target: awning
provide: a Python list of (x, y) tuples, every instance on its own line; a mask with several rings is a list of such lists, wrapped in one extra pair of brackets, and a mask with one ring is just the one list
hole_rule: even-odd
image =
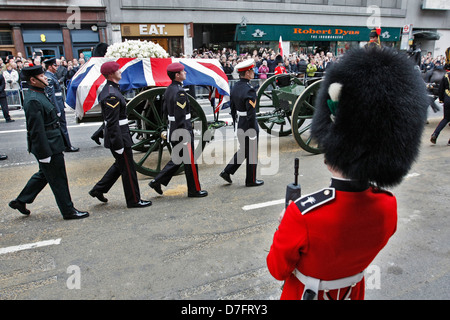
[(438, 40), (440, 39), (440, 35), (437, 32), (433, 31), (419, 30), (415, 30), (417, 31), (413, 31), (414, 38), (420, 39), (431, 40)]

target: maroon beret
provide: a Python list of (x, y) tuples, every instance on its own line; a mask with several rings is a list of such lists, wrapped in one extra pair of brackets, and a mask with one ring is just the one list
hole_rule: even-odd
[(120, 65), (116, 62), (114, 61), (111, 61), (103, 63), (100, 70), (102, 75), (106, 76), (112, 74), (118, 70), (120, 69)]
[(174, 63), (170, 63), (172, 64), (168, 65), (167, 70), (169, 72), (179, 72), (183, 70), (184, 70), (184, 66), (180, 63), (176, 62)]

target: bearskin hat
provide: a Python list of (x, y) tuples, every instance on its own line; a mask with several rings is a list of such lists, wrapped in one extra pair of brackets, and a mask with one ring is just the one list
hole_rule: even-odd
[(103, 42), (99, 43), (94, 47), (94, 48), (92, 52), (92, 57), (104, 57), (106, 54), (108, 46), (106, 43), (101, 43)]
[(314, 137), (324, 151), (327, 164), (340, 171), (348, 178), (374, 184), (380, 187), (391, 187), (400, 183), (411, 167), (419, 153), (420, 141), (426, 120), (428, 100), (424, 82), (406, 55), (389, 48), (371, 48), (369, 49), (355, 49), (348, 52), (327, 73), (319, 90), (311, 130)]

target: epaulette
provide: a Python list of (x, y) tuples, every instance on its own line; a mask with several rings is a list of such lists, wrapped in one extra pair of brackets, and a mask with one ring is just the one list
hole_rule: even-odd
[(309, 194), (302, 197), (296, 200), (295, 203), (299, 209), (302, 215), (304, 215), (314, 209), (334, 199), (335, 197), (335, 188), (325, 188), (317, 192)]

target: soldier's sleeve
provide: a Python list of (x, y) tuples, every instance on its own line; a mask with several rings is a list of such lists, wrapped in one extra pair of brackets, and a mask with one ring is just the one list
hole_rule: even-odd
[[(55, 92), (55, 85), (53, 77), (48, 77), (48, 84), (44, 89), (45, 93), (49, 99), (52, 104), (57, 108), (59, 107), (58, 106), (56, 99)], [(59, 112), (58, 108), (57, 112)]]
[(280, 224), (277, 231), (275, 232), (270, 250), (266, 260), (268, 268), (273, 277), (279, 280), (285, 280), (292, 273), (301, 257), (301, 253), (307, 251), (308, 244), (307, 229), (304, 220), (295, 203), (291, 203), (288, 207)]
[(105, 127), (108, 133), (111, 145), (111, 149), (115, 150), (119, 150), (124, 147), (122, 137), (122, 135), (119, 123), (120, 105), (120, 99), (114, 95), (110, 95), (102, 101), (103, 109), (104, 119), (106, 123)]
[(26, 117), (27, 125), (28, 136), (30, 140), (31, 148), (30, 152), (31, 152), (39, 159), (44, 159), (52, 156), (52, 151), (46, 134), (44, 122), (44, 109), (42, 105), (36, 100), (31, 100), (30, 105), (27, 109), (27, 113)]
[(175, 98), (174, 114), (176, 126), (177, 128), (181, 128), (184, 127), (184, 123), (186, 116), (186, 108), (189, 102), (188, 99), (187, 94), (183, 91), (185, 90), (181, 90), (177, 92), (176, 100)]
[(246, 101), (247, 119), (249, 126), (249, 128), (254, 128), (252, 129), (258, 130), (256, 118), (256, 102), (257, 104), (256, 92), (254, 88), (250, 88), (247, 94)]

